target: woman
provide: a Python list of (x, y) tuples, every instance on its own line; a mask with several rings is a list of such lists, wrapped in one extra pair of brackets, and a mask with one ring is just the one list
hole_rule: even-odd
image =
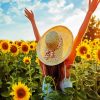
[[(64, 81), (64, 77), (66, 77), (68, 79), (70, 75), (70, 65), (72, 65), (76, 55), (76, 51), (75, 50), (76, 48), (79, 44), (80, 43), (85, 32), (89, 22), (89, 20), (91, 17), (91, 16), (97, 7), (97, 5), (98, 5), (100, 1), (98, 0), (89, 0), (89, 8), (85, 18), (81, 27), (80, 28), (80, 29), (74, 41), (72, 49), (70, 55), (66, 58), (67, 59), (63, 61), (59, 64), (53, 66), (55, 67), (51, 67), (45, 63), (41, 62), (40, 64), (43, 72), (43, 76), (49, 75), (53, 77), (56, 84), (56, 89), (59, 89), (57, 90), (61, 89), (64, 90), (62, 89), (67, 87), (63, 85), (64, 83), (62, 84), (63, 79)], [(32, 11), (31, 12), (26, 9), (25, 10), (25, 14), (27, 15), (25, 15), (30, 21), (32, 25), (35, 37), (36, 37), (36, 41), (40, 41), (40, 37), (41, 38), (35, 23), (34, 15)], [(66, 64), (66, 69), (65, 67)], [(65, 68), (66, 70), (63, 69)]]

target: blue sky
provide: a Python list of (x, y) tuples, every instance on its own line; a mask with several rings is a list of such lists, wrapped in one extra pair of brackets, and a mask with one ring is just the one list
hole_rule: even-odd
[[(30, 22), (28, 20), (24, 15), (24, 9), (26, 8), (30, 10), (30, 9), (34, 12), (35, 16), (35, 21), (36, 19), (37, 26), (41, 35), (42, 36), (44, 32), (48, 30), (50, 28), (56, 25), (63, 25), (69, 28), (72, 32), (75, 38), (76, 34), (77, 35), (80, 25), (81, 25), (86, 13), (88, 5), (87, 2), (89, 0), (0, 0), (0, 39), (20, 40), (35, 40), (35, 39)], [(97, 13), (97, 16), (100, 11), (97, 10), (96, 15)]]

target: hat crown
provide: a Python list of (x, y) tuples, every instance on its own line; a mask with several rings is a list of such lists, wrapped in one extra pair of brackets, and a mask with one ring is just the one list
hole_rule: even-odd
[(48, 49), (52, 50), (56, 49), (59, 43), (59, 36), (57, 32), (53, 31), (50, 32), (46, 35), (45, 42)]

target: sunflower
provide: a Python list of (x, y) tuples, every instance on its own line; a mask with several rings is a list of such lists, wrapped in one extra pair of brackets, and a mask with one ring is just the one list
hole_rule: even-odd
[(10, 44), (13, 44), (13, 41), (9, 41)]
[(100, 46), (100, 39), (93, 39), (95, 40), (91, 41), (91, 44), (90, 44), (94, 50), (95, 49), (99, 46)]
[(20, 47), (22, 43), (22, 41), (15, 41), (15, 45), (16, 44)]
[(86, 57), (86, 53), (87, 55), (91, 50), (90, 46), (85, 42), (83, 40), (77, 48), (76, 47), (77, 56), (81, 56), (81, 58), (85, 58)]
[(92, 57), (91, 53), (87, 53), (86, 56), (86, 60), (91, 60), (92, 58)]
[(0, 40), (0, 44), (2, 41), (4, 40)]
[(35, 62), (39, 65), (40, 65), (40, 62), (38, 58), (36, 58)]
[(12, 44), (10, 48), (10, 50), (11, 54), (15, 56), (18, 55), (19, 51), (18, 46), (16, 44)]
[(86, 39), (84, 39), (83, 42), (89, 44), (90, 42), (90, 40)]
[(31, 62), (31, 58), (29, 57), (25, 57), (24, 56), (23, 61), (25, 64), (30, 64)]
[(100, 63), (100, 47), (97, 48), (97, 49), (93, 51), (93, 54), (96, 61), (98, 61), (99, 65)]
[(21, 47), (21, 52), (27, 54), (29, 53), (29, 47), (28, 43), (24, 42), (22, 43), (20, 49)]
[(16, 84), (12, 85), (12, 92), (9, 94), (12, 95), (14, 100), (29, 100), (29, 99), (31, 95), (30, 90), (26, 85), (21, 83), (22, 82), (18, 82), (18, 84)]
[(37, 45), (37, 44), (34, 40), (31, 44), (30, 42), (30, 50), (35, 50)]
[(0, 44), (0, 48), (3, 53), (6, 53), (10, 51), (10, 43), (7, 41), (2, 41)]

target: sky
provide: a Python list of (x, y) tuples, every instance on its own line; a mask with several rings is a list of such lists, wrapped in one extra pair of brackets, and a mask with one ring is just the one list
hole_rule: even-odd
[[(36, 24), (38, 28), (39, 32), (41, 36), (49, 29), (54, 26), (59, 25), (63, 25), (67, 27), (72, 31), (74, 37), (74, 39), (77, 34), (80, 27), (85, 17), (88, 7), (88, 0), (0, 0), (0, 39), (17, 40), (35, 40), (35, 37), (32, 28), (31, 24), (27, 18), (25, 16), (24, 9), (26, 8), (33, 11), (35, 16)], [(100, 18), (100, 5), (99, 5), (94, 14), (95, 16), (96, 14), (97, 18)]]

